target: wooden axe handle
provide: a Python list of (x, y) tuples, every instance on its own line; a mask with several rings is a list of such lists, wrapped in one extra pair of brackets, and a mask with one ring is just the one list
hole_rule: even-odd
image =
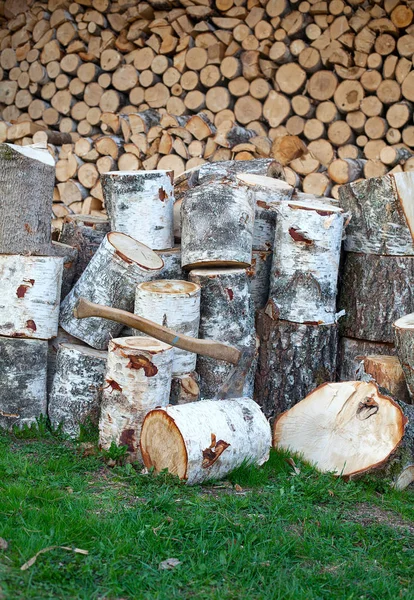
[(162, 326), (144, 318), (126, 311), (93, 303), (84, 298), (80, 298), (77, 303), (73, 313), (76, 318), (100, 317), (108, 319), (136, 329), (145, 334), (155, 338), (177, 348), (237, 365), (241, 356), (241, 352), (237, 348), (212, 340), (205, 340), (189, 337)]

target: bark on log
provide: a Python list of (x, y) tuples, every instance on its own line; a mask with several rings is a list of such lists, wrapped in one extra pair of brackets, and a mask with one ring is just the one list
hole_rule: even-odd
[(411, 403), (414, 403), (414, 320), (414, 314), (408, 314), (393, 323), (395, 337), (396, 351), (403, 369), (408, 389), (411, 399)]
[(207, 183), (198, 186), (188, 191), (183, 202), (181, 210), (182, 226), (182, 267), (187, 269), (212, 266), (219, 267), (234, 266), (247, 267), (251, 264), (255, 203), (252, 192), (246, 186), (240, 186), (231, 181), (226, 180)]
[(122, 233), (112, 232), (106, 236), (84, 272), (64, 301), (61, 306), (60, 325), (67, 332), (97, 349), (103, 350), (107, 348), (112, 337), (116, 337), (122, 329), (122, 325), (105, 319), (93, 317), (84, 319), (76, 319), (72, 313), (79, 298), (84, 297), (93, 302), (126, 310), (131, 312), (133, 308), (135, 288), (138, 283), (156, 277), (163, 266), (163, 261), (150, 249)]
[[(164, 279), (141, 283), (136, 287), (134, 313), (180, 333), (193, 337), (198, 337), (200, 317), (200, 301), (201, 291), (199, 285), (185, 281)], [(174, 347), (174, 354), (172, 372), (174, 376), (195, 371), (197, 355)], [(138, 331), (135, 336), (140, 335)]]
[(182, 270), (181, 265), (181, 248), (178, 246), (173, 248), (164, 250), (159, 250), (155, 253), (163, 260), (164, 264), (157, 278), (164, 279), (184, 280), (187, 278), (187, 274)]
[(47, 402), (46, 390), (47, 368), (47, 354), (48, 342), (43, 340), (15, 339), (0, 337), (0, 387), (2, 391), (0, 399), (0, 428), (10, 429), (15, 425), (21, 428), (25, 425), (31, 426), (39, 416), (46, 414)]
[(110, 221), (112, 230), (127, 234), (153, 249), (171, 248), (174, 242), (173, 233), (173, 208), (174, 202), (173, 175), (172, 171), (148, 171), (132, 172), (116, 171), (103, 174), (101, 178), (105, 204)]
[(65, 298), (70, 291), (72, 287), (75, 275), (78, 256), (78, 251), (76, 248), (59, 242), (53, 241), (52, 244), (52, 253), (56, 256), (63, 257), (63, 267), (62, 276), (61, 293), (60, 297), (61, 301)]
[(268, 418), (272, 419), (298, 402), (313, 389), (324, 382), (335, 380), (336, 360), (338, 337), (338, 329), (336, 324), (326, 325), (302, 324), (274, 319), (267, 315), (265, 311), (260, 311), (257, 323), (258, 333), (260, 340), (259, 359), (256, 374), (254, 397)]
[(414, 184), (414, 173), (410, 172), (388, 174), (383, 177), (370, 179), (349, 184), (341, 187), (339, 192), (340, 206), (352, 215), (347, 231), (345, 243), (345, 250), (353, 252), (387, 255), (414, 255), (414, 205), (412, 201), (412, 191)]
[(315, 464), (316, 468), (323, 472), (331, 472), (349, 479), (369, 474), (389, 480), (397, 489), (402, 489), (414, 480), (414, 475), (409, 477), (414, 460), (414, 407), (397, 401), (384, 393), (374, 383), (354, 382), (327, 383), (319, 387), (294, 407), (280, 416), (274, 424), (273, 435), (273, 446), (302, 454), (306, 461)]
[(269, 297), (272, 302), (272, 309), (280, 319), (302, 323), (329, 324), (336, 321), (336, 304), (337, 284), (343, 225), (344, 220), (342, 210), (326, 203), (316, 201), (308, 202), (285, 202), (279, 206), (277, 219)]
[(198, 401), (200, 396), (199, 377), (196, 372), (189, 373), (178, 375), (172, 377), (170, 397), (169, 404), (174, 405), (180, 405)]
[(251, 267), (247, 269), (247, 274), (249, 278), (250, 284), (251, 297), (255, 310), (259, 310), (265, 307), (269, 296), (270, 276), (272, 261), (272, 253), (258, 250), (253, 250)]
[(182, 406), (169, 406), (163, 409), (157, 409), (150, 412), (145, 419), (142, 429), (141, 440), (141, 450), (144, 463), (147, 468), (154, 467), (157, 473), (166, 468), (170, 474), (176, 475), (190, 485), (200, 483), (210, 479), (221, 479), (244, 462), (259, 465), (265, 463), (269, 458), (270, 431), (269, 424), (257, 404), (248, 398), (239, 398), (230, 400), (212, 401), (207, 400)]
[(67, 333), (63, 329), (59, 327), (58, 329), (57, 336), (49, 340), (48, 345), (47, 368), (47, 394), (49, 399), (50, 392), (52, 388), (53, 380), (54, 375), (56, 370), (56, 362), (57, 354), (60, 344), (65, 343), (73, 344), (84, 345), (81, 341)]
[(403, 402), (411, 403), (410, 396), (402, 366), (397, 356), (377, 355), (359, 356), (360, 361), (356, 376), (357, 381), (375, 382), (381, 388), (385, 390), (394, 397)]
[(361, 254), (347, 252), (345, 257), (338, 300), (338, 310), (345, 310), (345, 315), (340, 322), (341, 335), (349, 337), (377, 342), (394, 342), (394, 335), (392, 325), (394, 321), (414, 310), (414, 293), (413, 289), (414, 273), (414, 257), (392, 256), (382, 256), (371, 254)]
[(0, 144), (0, 182), (2, 193), (2, 199), (0, 203), (0, 254), (50, 254), (51, 234), (50, 224), (52, 208), (53, 191), (55, 180), (55, 164), (53, 159), (47, 151), (8, 144)]
[(56, 336), (58, 326), (59, 310), (63, 265), (63, 259), (59, 257), (22, 256), (23, 255), (0, 255), (1, 291), (0, 320), (0, 335), (12, 337), (22, 337), (42, 339), (46, 340)]
[(108, 358), (102, 397), (101, 411), (99, 423), (99, 441), (100, 447), (106, 449), (110, 448), (112, 442), (118, 445), (126, 446), (131, 460), (135, 461), (141, 459), (139, 444), (141, 429), (145, 415), (152, 409), (158, 406), (166, 406), (169, 401), (171, 384), (173, 353), (172, 347), (153, 339), (145, 337), (129, 337), (125, 338), (116, 338), (110, 341), (108, 349)]
[(63, 432), (73, 438), (79, 435), (81, 425), (86, 425), (90, 422), (96, 425), (98, 424), (100, 403), (107, 358), (107, 352), (97, 350), (77, 344), (63, 343), (59, 346), (56, 359), (56, 367), (51, 392), (49, 397), (48, 412), (51, 423), (54, 427), (61, 426)]
[(345, 337), (340, 337), (338, 347), (337, 370), (337, 379), (340, 381), (351, 381), (356, 380), (358, 370), (360, 362), (359, 357), (369, 355), (395, 355), (395, 349), (392, 343), (378, 343), (365, 340), (354, 339)]
[[(189, 280), (201, 286), (201, 296), (199, 338), (204, 339), (212, 339), (242, 348), (253, 348), (255, 341), (254, 314), (246, 271), (242, 269), (202, 269), (190, 271)], [(198, 356), (196, 372), (200, 375), (200, 391), (202, 399), (214, 398), (234, 368), (232, 365), (203, 356)], [(252, 396), (254, 373), (253, 369), (247, 376), (243, 391), (246, 396)]]

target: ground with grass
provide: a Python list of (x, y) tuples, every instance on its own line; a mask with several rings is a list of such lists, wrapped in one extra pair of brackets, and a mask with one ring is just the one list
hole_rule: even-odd
[[(261, 599), (265, 600), (386, 599), (414, 599), (413, 576), (414, 507), (412, 491), (397, 492), (378, 482), (346, 482), (317, 472), (297, 459), (293, 463), (288, 455), (272, 452), (270, 460), (262, 469), (242, 467), (225, 481), (189, 488), (168, 475), (142, 474), (130, 465), (108, 467), (101, 455), (81, 445), (60, 439), (43, 428), (17, 435), (0, 434), (0, 538), (0, 599), (99, 599), (104, 600), (139, 599)], [(39, 555), (35, 563), (22, 571), (21, 566), (39, 551), (50, 546), (62, 546)], [(74, 548), (88, 551), (87, 555), (73, 552)]]

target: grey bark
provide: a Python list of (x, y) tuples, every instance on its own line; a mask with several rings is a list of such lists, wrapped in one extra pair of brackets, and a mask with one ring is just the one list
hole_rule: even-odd
[(414, 403), (414, 330), (410, 328), (405, 329), (401, 327), (394, 326), (395, 339), (396, 347), (396, 351), (402, 366), (411, 398), (411, 403)]
[(263, 309), (266, 304), (269, 296), (270, 276), (272, 261), (272, 252), (258, 251), (254, 250), (252, 254), (252, 262), (251, 267), (247, 268), (247, 274), (249, 278), (252, 300), (255, 310)]
[(155, 250), (156, 254), (161, 257), (164, 262), (164, 266), (161, 270), (159, 274), (158, 279), (162, 279), (187, 280), (187, 273), (182, 269), (181, 264), (181, 248), (182, 247), (178, 246), (170, 249), (160, 250)]
[(61, 300), (63, 300), (71, 290), (74, 280), (78, 255), (78, 250), (73, 246), (54, 241), (52, 243), (52, 254), (64, 258), (61, 293)]
[(372, 342), (365, 340), (354, 339), (346, 337), (340, 337), (338, 347), (337, 370), (337, 381), (352, 381), (356, 380), (357, 372), (360, 362), (357, 357), (369, 355), (395, 355), (395, 349), (393, 344), (388, 343)]
[(52, 388), (53, 380), (54, 375), (56, 371), (56, 362), (57, 354), (60, 344), (65, 343), (84, 345), (80, 340), (69, 334), (59, 327), (57, 336), (53, 338), (48, 341), (47, 371), (47, 394), (49, 399), (50, 392)]
[(186, 374), (178, 375), (172, 377), (170, 399), (170, 404), (175, 405), (187, 404), (188, 403), (198, 401), (200, 396), (199, 381), (199, 375), (195, 372)]

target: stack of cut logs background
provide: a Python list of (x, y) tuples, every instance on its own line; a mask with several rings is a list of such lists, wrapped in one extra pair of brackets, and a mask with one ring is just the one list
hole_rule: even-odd
[(339, 184), (414, 168), (414, 125), (412, 121), (414, 96), (414, 27), (412, 1), (314, 0), (156, 0), (138, 2), (134, 0), (51, 0), (44, 2), (29, 0), (0, 0), (0, 140), (19, 144), (46, 143), (57, 162), (53, 210), (55, 225), (59, 228), (67, 214), (100, 214), (105, 210), (100, 175), (108, 170), (171, 169), (177, 174), (206, 161), (239, 160), (274, 157), (284, 165), (287, 182), (305, 192), (337, 198)]

